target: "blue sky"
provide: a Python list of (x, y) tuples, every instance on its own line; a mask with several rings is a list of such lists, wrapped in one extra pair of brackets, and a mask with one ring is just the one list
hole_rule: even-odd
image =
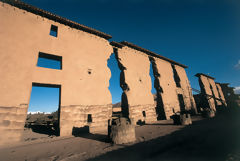
[(41, 87), (33, 86), (32, 89), (31, 97), (29, 107), (28, 112), (38, 112), (36, 111), (45, 112), (54, 112), (58, 109), (59, 103), (59, 88), (55, 88)]
[[(187, 73), (190, 81), (193, 88), (199, 89), (197, 78), (193, 76), (199, 72), (205, 73), (215, 77), (217, 82), (229, 83), (234, 87), (240, 87), (240, 2), (239, 0), (147, 0), (90, 0), (86, 1), (80, 0), (22, 0), (25, 2), (82, 24), (112, 35), (114, 37), (109, 41), (121, 41), (125, 40), (169, 58), (188, 66)], [(117, 66), (114, 65), (114, 60), (110, 59), (110, 67), (114, 76), (110, 81), (111, 85), (110, 89), (113, 96), (113, 102), (119, 101), (121, 90), (119, 87), (118, 72)]]

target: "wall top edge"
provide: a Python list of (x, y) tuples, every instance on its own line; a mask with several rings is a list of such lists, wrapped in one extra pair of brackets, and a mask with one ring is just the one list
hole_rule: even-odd
[(51, 13), (47, 11), (40, 9), (31, 5), (25, 3), (19, 0), (0, 0), (0, 2), (6, 3), (10, 5), (26, 11), (46, 18), (68, 26), (72, 28), (74, 28), (80, 30), (96, 35), (105, 39), (108, 40), (112, 38), (112, 36), (100, 31), (94, 29), (80, 24), (78, 23), (67, 19)]

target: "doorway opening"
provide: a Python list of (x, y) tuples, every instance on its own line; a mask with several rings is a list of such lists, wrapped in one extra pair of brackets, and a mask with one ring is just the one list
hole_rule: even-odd
[(32, 83), (32, 88), (30, 100), (27, 117), (25, 124), (25, 131), (29, 134), (31, 134), (31, 136), (24, 136), (24, 140), (29, 140), (36, 139), (40, 137), (59, 136), (60, 132), (59, 125), (60, 110), (61, 98), (61, 85), (50, 84)]

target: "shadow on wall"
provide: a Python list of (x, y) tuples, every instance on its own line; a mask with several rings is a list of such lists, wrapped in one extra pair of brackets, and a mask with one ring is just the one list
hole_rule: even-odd
[(200, 98), (200, 103), (199, 104), (201, 108), (211, 108), (209, 104), (209, 102), (206, 96), (207, 94), (204, 89), (205, 89), (205, 87), (201, 79), (200, 80), (200, 76), (198, 79), (200, 88), (201, 90), (201, 92), (199, 96)]
[(156, 104), (156, 108), (155, 108), (157, 116), (157, 120), (165, 120), (166, 118), (165, 109), (164, 111), (164, 106), (162, 98), (163, 89), (162, 88), (160, 85), (160, 81), (159, 79), (161, 76), (159, 72), (158, 71), (157, 66), (155, 62), (155, 59), (151, 57), (149, 57), (150, 63), (151, 68), (150, 69), (152, 68), (154, 77), (154, 87), (156, 90), (156, 99), (155, 97)]
[[(93, 160), (102, 161), (114, 160), (117, 161), (127, 160), (136, 161), (146, 160), (157, 161), (161, 160), (182, 161), (191, 161), (196, 160), (203, 161), (222, 161), (226, 160), (231, 157), (233, 158), (236, 157), (235, 160), (240, 157), (239, 153), (240, 145), (239, 134), (240, 136), (240, 131), (238, 128), (240, 123), (240, 119), (236, 114), (233, 120), (228, 118), (233, 116), (232, 115), (228, 117), (222, 115), (211, 119), (207, 119), (199, 121), (195, 121), (193, 125), (187, 126), (180, 130), (172, 133), (168, 135), (144, 142), (106, 153), (101, 156), (88, 160), (91, 161), (95, 161)], [(238, 150), (237, 156), (233, 154)], [(240, 113), (238, 109), (238, 116)]]
[(123, 117), (127, 117), (128, 119), (129, 115), (129, 108), (127, 96), (125, 92), (123, 92), (122, 95), (122, 99), (121, 100), (122, 104), (121, 105), (122, 111), (122, 115)]

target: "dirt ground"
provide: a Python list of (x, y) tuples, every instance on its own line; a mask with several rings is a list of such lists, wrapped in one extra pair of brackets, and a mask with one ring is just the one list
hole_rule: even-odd
[(155, 123), (136, 127), (137, 142), (126, 145), (113, 145), (107, 141), (105, 134), (84, 134), (78, 137), (50, 137), (47, 135), (34, 133), (30, 130), (25, 130), (24, 133), (23, 141), (15, 145), (9, 145), (0, 148), (0, 161), (70, 161), (93, 160), (108, 161), (136, 160), (155, 161), (159, 160), (164, 161), (223, 161), (240, 161), (240, 112), (227, 112), (218, 114), (215, 118), (209, 119), (203, 119), (202, 117), (198, 116), (193, 117), (193, 125), (187, 126), (180, 126), (174, 125), (172, 120), (159, 121)]

